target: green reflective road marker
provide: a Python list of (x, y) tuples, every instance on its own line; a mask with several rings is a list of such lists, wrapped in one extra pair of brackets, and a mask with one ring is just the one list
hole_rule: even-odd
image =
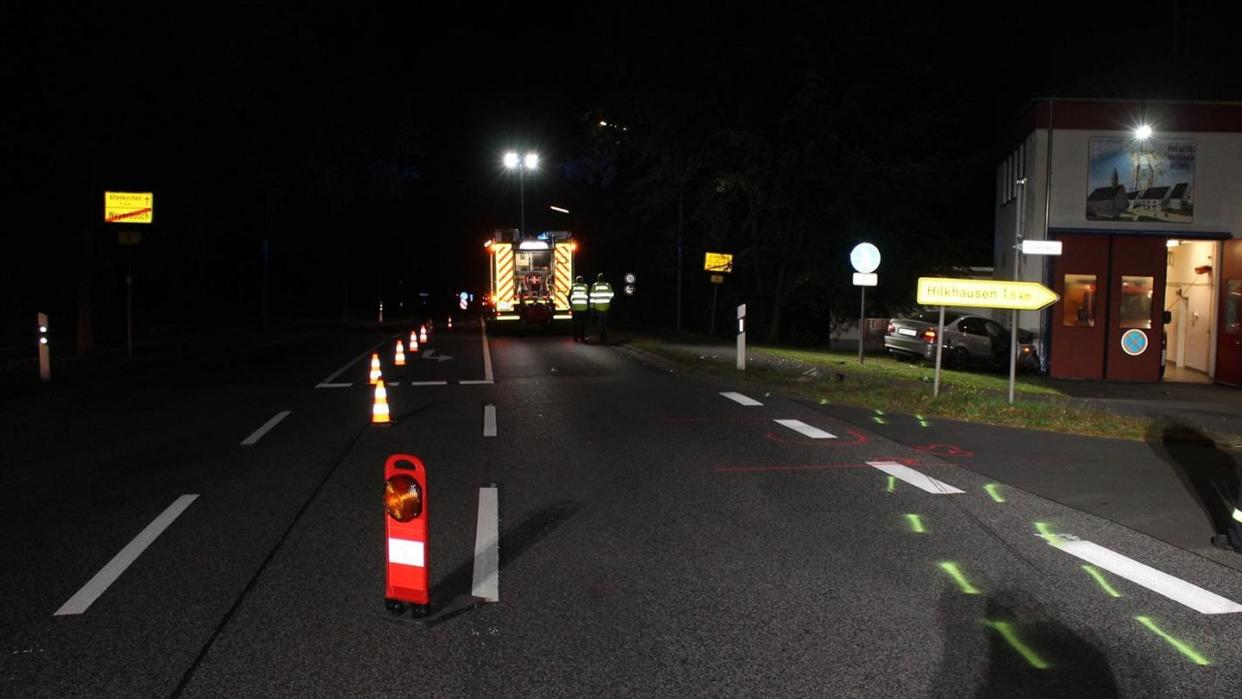
[(949, 561), (938, 562), (938, 566), (948, 574), (958, 585), (961, 590), (964, 594), (980, 594), (980, 590), (976, 588), (969, 582), (961, 571), (956, 563)]
[(888, 424), (888, 420), (883, 417), (875, 416), (871, 419), (878, 424)]
[(1059, 547), (1063, 542), (1061, 538), (1051, 530), (1050, 525), (1044, 522), (1036, 522), (1035, 526), (1040, 535), (1051, 545)]
[(924, 428), (928, 428), (931, 427), (931, 423), (930, 423), (926, 421), (919, 421), (920, 426)]
[(1009, 622), (997, 621), (984, 621), (987, 626), (997, 631), (1015, 651), (1019, 653), (1032, 667), (1042, 670), (1050, 667), (1049, 663), (1043, 659), (1030, 648), (1022, 642)]
[(896, 477), (889, 475), (887, 482), (887, 493), (891, 493), (895, 492)]
[(1103, 591), (1111, 597), (1118, 598), (1122, 596), (1116, 589), (1112, 587), (1108, 580), (1100, 570), (1093, 566), (1088, 564), (1083, 564), (1081, 567), (1092, 577)]
[(874, 414), (880, 416), (882, 416), (886, 413), (882, 410), (878, 409), (873, 409)]
[(927, 531), (923, 523), (920, 515), (916, 514), (904, 514), (905, 517), (914, 533), (926, 533)]
[(985, 490), (996, 503), (1005, 503), (1006, 499), (999, 491), (1000, 485), (996, 483), (990, 483), (984, 486)]
[(1174, 647), (1178, 651), (1197, 665), (1204, 666), (1211, 664), (1210, 661), (1196, 651), (1186, 643), (1168, 634), (1158, 627), (1150, 617), (1144, 616), (1136, 616), (1135, 619), (1141, 624)]

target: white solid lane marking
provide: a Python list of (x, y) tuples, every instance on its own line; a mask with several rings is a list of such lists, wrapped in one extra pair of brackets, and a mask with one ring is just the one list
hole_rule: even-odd
[(493, 385), (495, 381), (491, 380), (462, 380), (458, 382), (461, 385)]
[(316, 388), (351, 388), (353, 384), (351, 383), (321, 383), (317, 384)]
[(498, 571), (498, 495), (496, 486), (479, 488), (479, 500), (472, 585), (472, 595), (493, 602), (499, 602)]
[(486, 322), (480, 322), (482, 333), (482, 341), (484, 365), (485, 375), (484, 380), (489, 382), (494, 381), (493, 371), (488, 340), (486, 330)]
[(421, 567), (425, 567), (424, 543), (420, 541), (391, 538), (387, 538), (389, 563)]
[(497, 433), (496, 410), (495, 406), (491, 404), (484, 405), (484, 414), (483, 437), (496, 437)]
[(868, 461), (868, 465), (932, 494), (963, 494), (963, 491), (953, 486), (928, 476), (904, 465), (894, 462)]
[(317, 387), (326, 387), (347, 370), (361, 360), (367, 357), (388, 340), (383, 340), (370, 348), (360, 355), (351, 360), (332, 374), (323, 380)]
[(795, 419), (776, 419), (774, 421), (781, 425), (813, 439), (835, 439), (837, 436), (814, 427)]
[(197, 493), (179, 496), (173, 503), (145, 528), (75, 594), (56, 611), (54, 615), (74, 615), (84, 613), (119, 577), (168, 526), (197, 498)]
[(268, 432), (289, 415), (292, 411), (287, 410), (278, 412), (278, 413), (240, 443), (243, 446), (251, 446), (258, 442)]
[(441, 381), (413, 381), (409, 382), (409, 386), (438, 386), (447, 385), (447, 381)]
[(1116, 552), (1088, 541), (1080, 540), (1073, 541), (1053, 540), (1052, 545), (1096, 566), (1106, 570), (1204, 614), (1221, 614), (1242, 612), (1241, 605), (1202, 588), (1122, 555)]
[(734, 392), (721, 392), (720, 395), (745, 406), (762, 406), (762, 403), (740, 393)]

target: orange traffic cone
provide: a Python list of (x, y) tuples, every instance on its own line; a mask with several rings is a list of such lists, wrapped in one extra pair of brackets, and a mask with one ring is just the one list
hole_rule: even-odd
[(370, 375), (369, 381), (371, 385), (374, 385), (381, 380), (382, 375), (380, 365), (380, 361), (377, 353), (373, 353), (371, 360)]
[(427, 342), (427, 331), (426, 326), (421, 326), (419, 334), (419, 342), (426, 344)]
[(401, 340), (397, 340), (395, 352), (395, 360), (394, 362), (395, 366), (405, 366), (406, 364), (403, 344)]
[(391, 420), (386, 391), (383, 380), (379, 379), (376, 384), (371, 424), (377, 424), (384, 425), (391, 424)]

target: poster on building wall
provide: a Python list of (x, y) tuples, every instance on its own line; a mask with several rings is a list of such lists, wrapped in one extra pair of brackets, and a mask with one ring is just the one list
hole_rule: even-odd
[(1167, 223), (1191, 223), (1193, 219), (1193, 206), (1196, 145), (1195, 139), (1161, 138), (1138, 139), (1130, 137), (1092, 137), (1089, 141), (1089, 164), (1086, 220)]

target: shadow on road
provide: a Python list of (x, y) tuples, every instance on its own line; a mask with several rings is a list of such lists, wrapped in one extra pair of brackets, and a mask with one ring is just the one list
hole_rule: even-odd
[[(530, 515), (514, 527), (502, 533), (498, 543), (499, 569), (503, 570), (521, 555), (577, 513), (581, 507), (580, 503), (573, 501), (560, 501), (544, 507)], [(465, 561), (432, 588), (431, 595), (432, 615), (438, 615), (447, 607), (460, 603), (460, 597), (469, 596), (472, 589), (474, 560), (472, 558)]]
[(1073, 696), (1078, 697), (1120, 697), (1108, 658), (1093, 644), (1062, 624), (1037, 611), (1033, 603), (1008, 603), (1000, 600), (1007, 595), (965, 595), (955, 591), (947, 591), (942, 595), (940, 607), (941, 623), (944, 632), (941, 670), (930, 691), (930, 696), (1023, 697)]
[(1227, 529), (1233, 508), (1232, 495), (1238, 492), (1239, 478), (1234, 457), (1218, 448), (1210, 438), (1194, 429), (1181, 425), (1159, 425), (1150, 429), (1146, 440), (1155, 454), (1171, 466), (1185, 488), (1196, 501), (1216, 533), (1224, 533)]

